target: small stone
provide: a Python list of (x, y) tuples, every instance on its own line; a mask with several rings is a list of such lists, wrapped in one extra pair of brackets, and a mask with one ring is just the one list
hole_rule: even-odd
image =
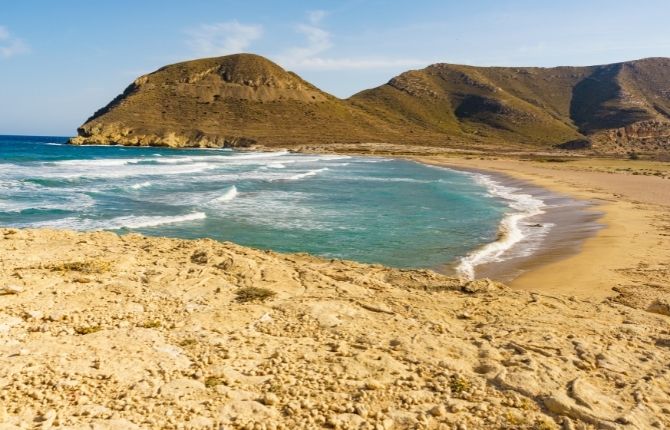
[(383, 386), (380, 382), (376, 381), (372, 380), (374, 381), (369, 381), (365, 383), (365, 389), (370, 390), (378, 390), (383, 388)]
[(38, 310), (29, 310), (24, 313), (25, 318), (28, 319), (33, 319), (38, 320), (43, 318), (43, 312), (42, 312)]
[(465, 409), (464, 405), (463, 405), (459, 403), (452, 403), (449, 407), (449, 411), (452, 413), (456, 413), (464, 411)]
[(368, 416), (369, 412), (367, 408), (363, 405), (356, 405), (355, 408), (355, 413), (364, 418), (365, 418)]
[(268, 406), (275, 405), (279, 403), (279, 398), (276, 394), (272, 393), (268, 393), (262, 398), (262, 403)]
[(51, 322), (59, 321), (63, 320), (65, 318), (66, 314), (62, 311), (57, 310), (52, 312), (48, 315), (48, 320), (53, 321)]
[(434, 417), (441, 417), (446, 415), (447, 413), (446, 407), (444, 405), (440, 404), (441, 405), (437, 405), (430, 409), (429, 413)]
[(206, 251), (204, 251), (200, 250), (193, 253), (191, 257), (191, 262), (197, 264), (207, 264), (208, 262), (208, 255)]
[(16, 285), (7, 285), (0, 289), (0, 295), (9, 295), (18, 294), (24, 291), (24, 288), (20, 286)]

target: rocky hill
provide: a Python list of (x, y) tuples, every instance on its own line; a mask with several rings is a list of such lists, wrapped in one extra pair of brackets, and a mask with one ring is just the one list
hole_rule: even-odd
[(127, 145), (194, 146), (246, 146), (257, 142), (267, 145), (287, 145), (312, 141), (327, 142), (334, 140), (341, 142), (372, 140), (377, 136), (390, 137), (383, 121), (351, 106), (348, 102), (336, 98), (321, 91), (298, 76), (259, 56), (248, 54), (240, 54), (222, 57), (203, 59), (170, 65), (135, 80), (123, 93), (97, 112), (78, 130), (79, 136), (71, 140), (76, 144), (100, 144), (115, 143)]
[(604, 152), (646, 151), (651, 152), (669, 152), (670, 145), (670, 58), (651, 58), (642, 60), (601, 66), (541, 68), (481, 67), (440, 64), (432, 65), (422, 70), (405, 72), (381, 87), (361, 92), (352, 97), (350, 101), (370, 114), (387, 118), (395, 124), (411, 123), (419, 125), (432, 132), (466, 138), (470, 136), (505, 142), (519, 142), (544, 146), (559, 146), (570, 149), (594, 146)]
[(236, 55), (191, 61), (168, 66), (138, 79), (108, 105), (94, 114), (78, 131), (79, 135), (70, 141), (76, 144), (106, 144), (192, 146), (302, 145), (312, 143), (343, 143), (380, 142), (407, 144), (426, 144), (461, 148), (468, 147), (530, 149), (546, 148), (587, 149), (610, 153), (644, 152), (669, 153), (670, 146), (670, 58), (654, 58), (601, 66), (541, 68), (487, 67), (435, 64), (424, 69), (405, 72), (379, 87), (361, 92), (345, 100), (329, 95), (263, 57), (249, 54)]

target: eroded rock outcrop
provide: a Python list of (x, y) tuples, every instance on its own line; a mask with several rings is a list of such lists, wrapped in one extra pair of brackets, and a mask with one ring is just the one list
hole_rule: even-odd
[(662, 312), (623, 305), (620, 301), (596, 302), (517, 291), (487, 280), (466, 283), (425, 270), (396, 270), (380, 266), (255, 250), (210, 240), (190, 241), (116, 234), (0, 229), (0, 285), (15, 285), (19, 293), (0, 296), (0, 422), (6, 428), (29, 422), (49, 427), (142, 428), (324, 428), (614, 429), (664, 428), (670, 425), (669, 396), (670, 324)]

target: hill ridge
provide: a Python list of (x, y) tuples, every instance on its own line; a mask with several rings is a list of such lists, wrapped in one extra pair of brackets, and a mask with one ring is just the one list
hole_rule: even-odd
[(375, 142), (445, 146), (460, 148), (514, 149), (589, 148), (596, 151), (611, 153), (643, 152), (666, 153), (670, 151), (670, 90), (670, 59), (658, 57), (594, 66), (526, 67), (474, 66), (438, 63), (420, 69), (406, 71), (375, 88), (364, 90), (346, 99), (334, 97), (264, 57), (253, 54), (236, 54), (182, 62), (166, 66), (138, 78), (106, 106), (97, 111), (78, 130), (78, 136), (71, 139), (74, 144), (104, 144), (188, 146), (297, 146), (315, 144)]

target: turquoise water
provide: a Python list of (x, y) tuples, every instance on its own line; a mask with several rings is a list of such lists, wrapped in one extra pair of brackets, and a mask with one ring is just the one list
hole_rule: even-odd
[(254, 153), (219, 150), (179, 150), (163, 148), (97, 147), (78, 147), (63, 145), (65, 138), (0, 136), (0, 225), (18, 227), (51, 227), (84, 230), (106, 229), (121, 232), (138, 232), (146, 235), (226, 240), (249, 246), (285, 252), (307, 252), (323, 256), (384, 264), (399, 267), (434, 267), (455, 261), (486, 243), (495, 241), (500, 222), (510, 209), (506, 202), (492, 196), (489, 189), (472, 175), (401, 160), (330, 155), (301, 155), (284, 152)]

